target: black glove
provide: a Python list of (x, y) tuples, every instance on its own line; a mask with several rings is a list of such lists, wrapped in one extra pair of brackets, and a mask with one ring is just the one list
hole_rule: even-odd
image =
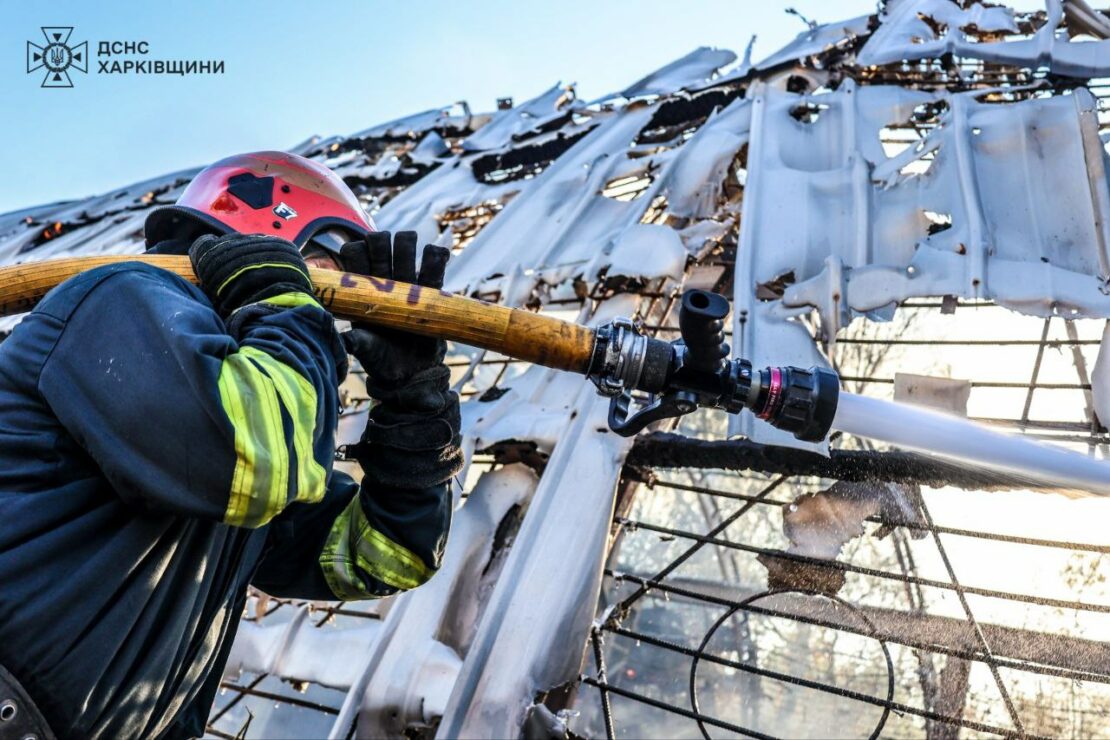
[(273, 236), (238, 234), (224, 236), (204, 235), (195, 240), (189, 250), (191, 263), (202, 288), (212, 302), (218, 313), (225, 318), (238, 308), (284, 293), (295, 292), (313, 295), (313, 287), (308, 275), (308, 269), (297, 247), (288, 241)]
[[(367, 387), (373, 397), (381, 399), (392, 391), (408, 384), (408, 379), (420, 372), (441, 364), (446, 352), (446, 344), (443, 340), (389, 329), (358, 325), (343, 337), (348, 351), (359, 360), (367, 374)], [(430, 245), (425, 246), (419, 274), (416, 269), (416, 252), (417, 236), (414, 231), (398, 232), (391, 245), (391, 232), (372, 232), (362, 240), (349, 242), (341, 247), (341, 259), (345, 270), (358, 274), (416, 284), (438, 290), (442, 287), (445, 269), (450, 253), (446, 248)]]
[[(357, 325), (343, 336), (345, 345), (367, 373), (367, 391), (380, 402), (370, 411), (367, 428), (361, 441), (348, 450), (375, 483), (406, 488), (424, 488), (443, 484), (461, 470), (462, 461), (458, 395), (449, 390), (450, 370), (442, 363), (446, 352), (446, 341), (399, 331)], [(419, 273), (416, 268), (416, 233), (402, 231), (392, 240), (389, 232), (374, 232), (363, 239), (345, 244), (340, 253), (346, 271), (381, 278), (408, 282), (435, 289), (442, 288), (445, 267), (450, 254), (446, 248), (426, 245)]]

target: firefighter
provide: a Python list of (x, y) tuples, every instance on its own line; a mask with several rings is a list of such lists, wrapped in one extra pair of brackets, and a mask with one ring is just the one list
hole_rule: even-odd
[[(293, 154), (262, 152), (224, 159), (199, 173), (175, 205), (153, 211), (145, 225), (151, 251), (189, 255), (201, 287), (139, 262), (88, 271), (53, 290), (0, 347), (0, 736), (77, 737), (182, 737), (202, 734), (251, 584), (277, 597), (350, 600), (380, 598), (421, 585), (439, 568), (451, 518), (451, 480), (461, 468), (458, 395), (450, 391), (444, 341), (357, 326), (341, 338), (330, 315), (316, 300), (301, 249), (353, 271), (441, 288), (448, 251), (426, 246), (417, 272), (415, 234), (376, 232), (349, 189), (327, 168)], [(363, 439), (351, 449), (363, 472), (361, 486), (333, 467), (339, 384), (347, 373), (348, 348), (366, 371), (368, 391), (375, 401)]]

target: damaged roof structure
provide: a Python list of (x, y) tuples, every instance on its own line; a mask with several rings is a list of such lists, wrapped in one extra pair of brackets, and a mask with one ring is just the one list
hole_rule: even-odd
[[(1110, 733), (1110, 589), (1106, 584), (1106, 534), (1083, 523), (1106, 519), (1101, 500), (1073, 500), (1017, 482), (844, 437), (809, 446), (750, 417), (703, 413), (628, 440), (608, 432), (605, 403), (583, 379), (456, 345), (449, 359), (463, 406), (467, 466), (444, 566), (427, 586), (382, 602), (313, 604), (253, 595), (208, 728), (213, 737), (257, 736), (630, 737), (901, 735), (1093, 735)], [(382, 227), (453, 248), (447, 289), (584, 323), (631, 317), (660, 337), (677, 338), (675, 300), (688, 287), (711, 288), (732, 298), (731, 349), (757, 365), (833, 366), (852, 391), (935, 405), (1104, 456), (1110, 439), (1110, 359), (1096, 360), (1110, 308), (1110, 16), (1078, 0), (1052, 0), (1030, 12), (965, 0), (887, 0), (871, 15), (817, 26), (764, 60), (703, 47), (612, 94), (588, 102), (560, 84), (526, 102), (476, 114), (465, 104), (427, 111), (347, 136), (309, 139), (293, 149), (338, 171)], [(0, 215), (0, 264), (64, 256), (140, 252), (146, 211), (174, 201), (199, 168), (162, 176), (99, 196)], [(356, 377), (345, 389), (341, 436), (357, 437), (368, 400)]]

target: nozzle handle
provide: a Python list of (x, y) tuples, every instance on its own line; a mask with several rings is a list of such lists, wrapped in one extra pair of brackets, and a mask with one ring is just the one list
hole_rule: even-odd
[(687, 392), (677, 391), (653, 397), (648, 405), (629, 417), (631, 394), (623, 393), (611, 399), (608, 420), (610, 429), (621, 436), (627, 437), (635, 435), (649, 424), (664, 419), (677, 417), (694, 411), (697, 407), (696, 395)]
[(679, 315), (679, 327), (687, 352), (686, 362), (700, 372), (717, 373), (724, 368), (730, 349), (724, 338), (724, 320), (728, 316), (730, 308), (728, 301), (723, 296), (704, 290), (692, 289), (685, 292), (681, 301)]

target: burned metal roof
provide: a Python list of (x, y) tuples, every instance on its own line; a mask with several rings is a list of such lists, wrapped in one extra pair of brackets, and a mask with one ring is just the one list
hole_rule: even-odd
[[(452, 348), (453, 380), (463, 396), (468, 467), (443, 570), (424, 588), (385, 602), (322, 605), (253, 597), (209, 730), (234, 736), (253, 707), (248, 735), (319, 734), (482, 736), (557, 736), (563, 732), (668, 736), (719, 733), (802, 735), (889, 733), (1105, 734), (1109, 598), (1100, 559), (1110, 549), (1052, 521), (1106, 513), (1007, 481), (840, 438), (826, 459), (751, 417), (688, 419), (678, 431), (626, 440), (607, 432), (604, 402), (580, 379), (461, 346)], [(806, 28), (795, 41), (763, 60), (702, 47), (621, 90), (588, 102), (561, 83), (522, 103), (476, 114), (464, 103), (426, 111), (346, 136), (314, 137), (293, 148), (343, 175), (382, 229), (409, 230), (453, 250), (448, 289), (591, 324), (629, 315), (660, 336), (675, 336), (674, 298), (687, 287), (731, 293), (733, 352), (758, 364), (834, 365), (851, 389), (879, 395), (946, 397), (960, 412), (1106, 455), (1110, 362), (1092, 366), (1110, 310), (1110, 155), (1110, 18), (1079, 0), (1050, 0), (1035, 13), (975, 2), (888, 0), (872, 15)], [(174, 201), (197, 169), (157, 177), (103, 195), (0, 215), (0, 263), (77, 254), (138, 253), (147, 210)], [(1027, 588), (1006, 574), (977, 572), (944, 547), (954, 537), (964, 558), (1024, 561), (1029, 550), (1061, 572), (1058, 580)], [(357, 436), (367, 399), (355, 380), (340, 431)], [(1002, 531), (986, 503), (990, 496), (1024, 513), (1015, 530)], [(1049, 679), (1070, 680), (1070, 715), (1044, 698)], [(961, 582), (956, 567), (975, 571), (979, 584)]]

